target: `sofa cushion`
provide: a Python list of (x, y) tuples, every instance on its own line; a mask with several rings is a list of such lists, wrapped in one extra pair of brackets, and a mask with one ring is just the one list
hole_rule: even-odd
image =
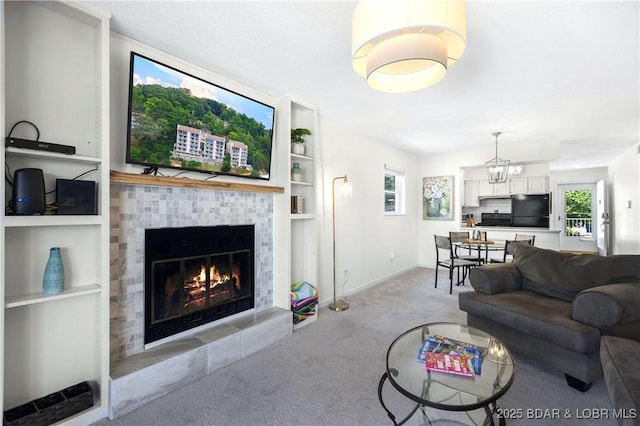
[(522, 289), (531, 291), (570, 302), (580, 291), (593, 287), (606, 284), (630, 282), (640, 280), (640, 255), (622, 255), (604, 256), (585, 254), (573, 254), (539, 248), (522, 244), (514, 245), (514, 263), (522, 275)]
[(530, 291), (514, 291), (490, 295), (471, 291), (459, 294), (459, 305), (460, 309), (469, 313), (484, 317), (544, 340), (549, 341), (574, 351), (585, 354), (597, 352), (600, 344), (600, 333), (597, 328), (575, 321), (571, 319), (571, 303), (558, 299), (552, 298)]
[(640, 312), (637, 308), (640, 304), (640, 283), (614, 283), (606, 285), (593, 287), (579, 293), (574, 299), (572, 303), (572, 316), (575, 320), (600, 328), (616, 325), (620, 323), (635, 321), (640, 320)]
[(469, 274), (471, 284), (475, 291), (486, 294), (495, 294), (515, 290), (519, 290), (521, 285), (521, 275), (516, 267), (511, 263), (495, 263), (493, 264), (486, 264), (481, 267), (472, 269)]
[(628, 412), (633, 409), (637, 411), (640, 407), (640, 364), (636, 362), (637, 358), (640, 353), (640, 342), (633, 340), (611, 336), (603, 336), (600, 348), (600, 356), (606, 385), (613, 407), (618, 410), (625, 410)]

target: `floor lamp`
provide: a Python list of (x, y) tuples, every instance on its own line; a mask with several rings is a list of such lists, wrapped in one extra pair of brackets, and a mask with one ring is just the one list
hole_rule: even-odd
[(333, 302), (330, 303), (328, 307), (334, 311), (342, 311), (348, 309), (349, 305), (345, 300), (336, 301), (336, 248), (335, 215), (335, 182), (338, 180), (342, 180), (343, 185), (342, 190), (343, 198), (348, 198), (351, 194), (351, 185), (346, 175), (338, 177), (335, 177), (332, 182), (332, 206), (333, 246)]

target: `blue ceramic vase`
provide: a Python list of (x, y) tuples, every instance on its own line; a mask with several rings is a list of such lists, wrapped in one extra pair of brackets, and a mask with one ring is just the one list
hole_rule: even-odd
[(50, 249), (50, 254), (45, 268), (43, 280), (43, 294), (48, 295), (61, 293), (64, 289), (64, 269), (59, 247), (54, 247)]

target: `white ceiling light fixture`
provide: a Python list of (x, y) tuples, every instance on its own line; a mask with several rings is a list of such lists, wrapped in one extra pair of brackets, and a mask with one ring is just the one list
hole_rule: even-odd
[(485, 163), (485, 169), (487, 177), (490, 183), (502, 183), (506, 182), (509, 174), (510, 168), (510, 161), (502, 159), (498, 157), (498, 136), (503, 132), (496, 132), (491, 135), (495, 136), (495, 150), (496, 156), (490, 160)]
[(466, 40), (466, 1), (450, 0), (361, 0), (355, 8), (352, 19), (352, 56), (353, 66), (356, 73), (367, 79), (369, 86), (378, 91), (390, 93), (400, 93), (416, 91), (435, 84), (443, 78), (448, 68), (458, 61), (464, 52)]

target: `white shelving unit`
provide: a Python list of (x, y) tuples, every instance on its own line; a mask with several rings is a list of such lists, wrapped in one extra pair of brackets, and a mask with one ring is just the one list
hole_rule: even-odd
[[(279, 105), (279, 113), (286, 118), (278, 123), (282, 126), (281, 134), (287, 136), (286, 146), (288, 150), (287, 163), (287, 170), (291, 170), (293, 163), (299, 163), (302, 170), (302, 179), (298, 181), (292, 181), (289, 173), (285, 190), (286, 202), (290, 203), (291, 196), (301, 196), (303, 200), (303, 213), (289, 213), (290, 241), (288, 254), (289, 264), (287, 273), (289, 282), (293, 284), (304, 280), (318, 289), (318, 241), (319, 223), (318, 219), (319, 193), (318, 189), (321, 185), (319, 158), (320, 148), (317, 121), (317, 107), (288, 97), (280, 100)], [(303, 155), (293, 153), (289, 136), (289, 129), (305, 128), (310, 130), (311, 135), (305, 136), (305, 151)], [(294, 330), (314, 322), (318, 318), (317, 305), (315, 314), (294, 326)]]
[[(79, 179), (96, 181), (98, 186), (98, 214), (71, 216), (13, 216), (4, 211), (0, 218), (0, 303), (4, 308), (0, 313), (0, 326), (4, 332), (0, 338), (0, 411), (4, 411), (85, 381), (89, 382), (94, 391), (94, 406), (62, 421), (77, 424), (90, 424), (108, 415), (109, 334), (109, 15), (83, 3), (60, 1), (34, 2), (0, 2), (0, 15), (3, 30), (0, 41), (0, 92), (3, 112), (0, 116), (0, 129), (6, 137), (13, 124), (26, 119), (38, 127), (41, 141), (76, 146), (76, 155), (71, 155), (17, 148), (0, 148), (0, 161), (4, 173), (11, 175), (17, 169), (31, 167), (44, 170), (46, 192), (54, 191), (56, 179), (73, 179), (87, 171), (94, 170)], [(60, 246), (65, 270), (65, 291), (48, 297), (42, 294), (42, 279), (50, 247)], [(26, 124), (20, 124), (11, 136), (34, 140), (35, 132)], [(0, 185), (0, 196), (7, 206), (11, 197), (11, 186)], [(48, 193), (46, 201), (53, 201), (56, 195)]]

